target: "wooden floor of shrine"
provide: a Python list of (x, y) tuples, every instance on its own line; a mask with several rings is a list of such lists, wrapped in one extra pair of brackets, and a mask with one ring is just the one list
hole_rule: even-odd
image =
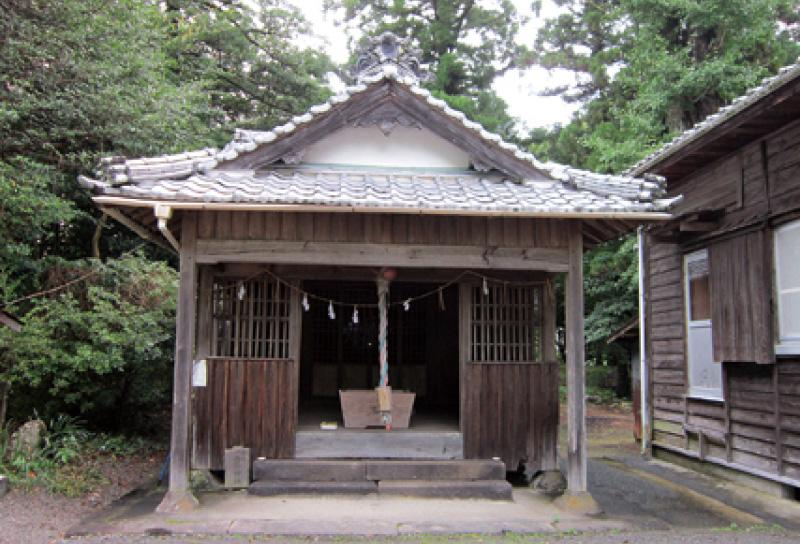
[[(304, 459), (463, 459), (463, 437), (459, 428), (458, 414), (446, 411), (424, 411), (412, 414), (410, 425), (407, 429), (395, 429), (388, 431), (382, 428), (354, 429), (344, 429), (340, 409), (332, 403), (327, 405), (301, 408), (299, 412), (299, 422), (295, 445), (295, 457)], [(319, 425), (323, 422), (337, 422), (337, 430), (322, 430)]]

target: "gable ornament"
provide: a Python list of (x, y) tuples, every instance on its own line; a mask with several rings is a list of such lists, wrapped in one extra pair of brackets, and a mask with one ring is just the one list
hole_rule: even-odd
[(381, 107), (358, 118), (353, 123), (353, 127), (362, 127), (377, 126), (387, 138), (397, 126), (415, 128), (421, 130), (422, 126), (414, 118), (395, 107), (388, 107)]
[(350, 75), (359, 83), (364, 83), (382, 75), (387, 67), (392, 67), (400, 77), (413, 79), (415, 83), (429, 80), (431, 75), (420, 62), (421, 51), (411, 46), (408, 41), (402, 40), (392, 32), (384, 32), (379, 36), (370, 38), (362, 48)]

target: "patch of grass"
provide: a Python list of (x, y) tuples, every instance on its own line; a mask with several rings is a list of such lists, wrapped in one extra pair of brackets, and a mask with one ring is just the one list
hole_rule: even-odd
[(729, 526), (713, 528), (711, 532), (717, 532), (722, 533), (726, 532), (759, 533), (770, 532), (768, 533), (782, 532), (786, 532), (786, 529), (776, 524), (761, 524), (742, 526), (732, 522)]
[(31, 451), (26, 451), (18, 444), (13, 444), (11, 423), (0, 429), (0, 472), (6, 475), (13, 486), (25, 489), (42, 486), (49, 491), (71, 497), (83, 496), (100, 486), (109, 483), (102, 470), (104, 462), (146, 451), (152, 447), (143, 440), (88, 432), (80, 420), (66, 416), (59, 416), (47, 422), (38, 446)]

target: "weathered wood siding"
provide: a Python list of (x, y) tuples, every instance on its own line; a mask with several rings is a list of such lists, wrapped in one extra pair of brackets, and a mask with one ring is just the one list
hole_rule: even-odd
[(686, 403), (684, 399), (687, 392), (687, 380), (684, 317), (684, 302), (682, 286), (682, 260), (679, 245), (664, 243), (655, 244), (651, 243), (647, 245), (648, 261), (647, 279), (648, 297), (646, 321), (648, 325), (648, 360), (650, 364), (653, 405), (653, 443), (675, 444), (683, 434), (681, 423), (685, 415)]
[(558, 410), (558, 363), (515, 364), (511, 363), (488, 364), (484, 363), (470, 363), (465, 366), (466, 374), (464, 381), (465, 411), (462, 415), (465, 458), (481, 459), (499, 457), (504, 461), (508, 470), (515, 470), (524, 462), (528, 471), (555, 467), (559, 415)]
[(768, 229), (759, 229), (713, 243), (709, 245), (710, 282), (712, 289), (712, 306), (713, 353), (715, 361), (736, 362), (753, 361), (764, 364), (774, 362), (774, 341), (771, 306), (772, 301), (771, 290), (773, 272), (772, 265), (772, 240)]
[(207, 360), (207, 386), (193, 388), (194, 445), (192, 467), (196, 469), (222, 470), (224, 466), (224, 449), (236, 446), (251, 447), (251, 457), (291, 458), (294, 454), (297, 415), (296, 390), (296, 368), (293, 360), (230, 359), (212, 358)]
[(669, 195), (683, 194), (683, 199), (675, 209), (676, 215), (693, 211), (718, 209), (726, 212), (721, 219), (717, 231), (698, 236), (699, 239), (713, 237), (722, 232), (757, 224), (767, 218), (800, 209), (800, 160), (797, 153), (800, 148), (800, 120), (762, 140), (756, 141), (697, 172), (674, 183), (669, 179)]
[(408, 214), (305, 213), (289, 212), (244, 212), (204, 211), (198, 213), (198, 239), (328, 242), (472, 246), (564, 248), (568, 246), (565, 230), (559, 220), (414, 215)]
[[(674, 242), (665, 242), (665, 237), (648, 237), (646, 278), (648, 355), (652, 395), (653, 443), (736, 468), (740, 468), (800, 486), (800, 358), (773, 357), (771, 232), (773, 219), (800, 209), (800, 121), (776, 133), (749, 145), (694, 174), (669, 185), (669, 193), (685, 195), (676, 213), (720, 209), (723, 213), (714, 232), (677, 233)], [(723, 403), (688, 398), (682, 257), (687, 253), (702, 246), (710, 248), (713, 330), (716, 356), (729, 362), (723, 363)]]

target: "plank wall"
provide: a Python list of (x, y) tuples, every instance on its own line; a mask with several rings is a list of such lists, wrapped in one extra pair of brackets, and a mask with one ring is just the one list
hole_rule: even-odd
[(465, 412), (462, 416), (465, 457), (475, 459), (502, 458), (508, 470), (516, 470), (522, 463), (530, 474), (543, 469), (555, 468), (555, 461), (558, 432), (558, 363), (519, 364), (509, 363), (470, 363), (465, 366)]
[[(653, 435), (653, 446), (666, 446), (694, 456), (773, 477), (782, 482), (800, 486), (800, 358), (778, 358), (776, 364), (758, 364), (748, 361), (724, 363), (723, 374), (725, 403), (685, 398), (689, 387), (687, 381), (682, 256), (694, 249), (708, 246), (721, 240), (734, 240), (800, 209), (800, 123), (793, 123), (784, 130), (749, 145), (670, 187), (670, 193), (685, 196), (676, 213), (713, 209), (725, 210), (716, 230), (708, 233), (682, 234), (673, 244), (649, 236), (647, 251), (647, 312), (648, 358), (651, 372)], [(769, 307), (770, 290), (765, 287), (764, 300)]]
[(193, 398), (194, 440), (192, 468), (197, 469), (224, 470), (224, 449), (239, 446), (251, 448), (251, 457), (290, 458), (294, 456), (296, 420), (296, 393), (297, 389), (295, 363), (291, 360), (272, 360), (208, 358), (207, 363), (207, 386), (193, 388)]
[(244, 212), (198, 211), (198, 239), (330, 242), (474, 246), (567, 248), (566, 230), (560, 221), (549, 219), (534, 219), (434, 216), (403, 214), (308, 213), (288, 212)]

